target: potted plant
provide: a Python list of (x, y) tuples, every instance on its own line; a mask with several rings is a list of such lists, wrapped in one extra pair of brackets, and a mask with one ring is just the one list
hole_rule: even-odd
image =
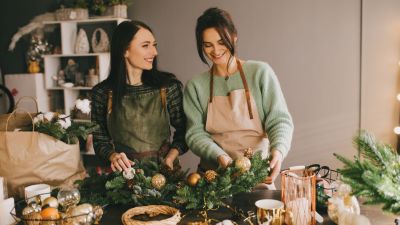
[(88, 5), (87, 0), (62, 0), (60, 3), (60, 9), (56, 10), (56, 19), (59, 20), (79, 20), (88, 19), (89, 15), (88, 10)]
[(105, 15), (108, 16), (116, 17), (121, 18), (127, 18), (127, 5), (131, 3), (131, 1), (129, 0), (108, 0), (108, 6), (105, 12)]
[(95, 15), (99, 16), (104, 14), (106, 10), (107, 6), (107, 4), (102, 0), (89, 0), (90, 7), (90, 11), (91, 15)]

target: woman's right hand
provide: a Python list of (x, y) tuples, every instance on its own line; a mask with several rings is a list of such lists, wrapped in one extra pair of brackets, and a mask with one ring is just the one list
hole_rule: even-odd
[(111, 162), (111, 169), (114, 171), (121, 171), (123, 170), (128, 172), (132, 165), (133, 167), (134, 163), (134, 162), (128, 159), (128, 158), (125, 153), (121, 152), (123, 153), (115, 153), (111, 154), (110, 158), (109, 158)]
[(232, 163), (232, 158), (230, 156), (226, 155), (221, 155), (217, 157), (217, 161), (218, 161), (220, 167), (225, 168), (230, 164)]

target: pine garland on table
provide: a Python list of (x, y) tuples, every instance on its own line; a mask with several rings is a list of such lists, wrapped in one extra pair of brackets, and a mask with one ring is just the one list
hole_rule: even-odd
[[(249, 160), (251, 167), (247, 168), (246, 164), (237, 162), (246, 162), (245, 157), (237, 159), (237, 160), (225, 169), (220, 168), (216, 171), (208, 170), (203, 177), (200, 176), (192, 182), (189, 175), (187, 184), (177, 190), (176, 195), (174, 198), (175, 202), (183, 205), (187, 209), (194, 209), (209, 210), (217, 208), (221, 206), (227, 206), (224, 202), (225, 199), (241, 192), (248, 192), (255, 186), (263, 181), (269, 175), (269, 161), (266, 159), (262, 159), (260, 151)], [(206, 173), (216, 173), (216, 176), (210, 178)]]
[(354, 138), (354, 143), (358, 149), (360, 156), (354, 156), (354, 161), (351, 160), (337, 154), (334, 154), (336, 158), (345, 164), (344, 168), (339, 170), (341, 176), (341, 180), (351, 186), (354, 195), (365, 197), (367, 201), (363, 204), (383, 204), (383, 210), (389, 212), (396, 214), (400, 213), (400, 156), (395, 152), (391, 146), (377, 142), (374, 136), (362, 130), (359, 135)]

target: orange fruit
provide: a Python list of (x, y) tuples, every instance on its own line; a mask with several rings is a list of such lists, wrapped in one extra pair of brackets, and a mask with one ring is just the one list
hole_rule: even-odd
[(60, 218), (60, 216), (57, 208), (48, 207), (48, 208), (43, 209), (40, 214), (42, 218), (42, 219), (51, 220), (55, 220)]

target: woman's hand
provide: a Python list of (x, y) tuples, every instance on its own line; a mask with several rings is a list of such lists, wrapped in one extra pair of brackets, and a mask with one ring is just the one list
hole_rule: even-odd
[(281, 167), (283, 160), (283, 156), (281, 152), (277, 150), (272, 150), (271, 154), (272, 158), (270, 164), (271, 173), (264, 181), (264, 183), (269, 184), (275, 183), (274, 182), (275, 180), (279, 174), (281, 169)]
[(179, 151), (175, 148), (171, 148), (166, 156), (164, 160), (165, 165), (171, 170), (173, 170), (173, 164), (175, 160), (178, 156), (179, 155)]
[(112, 154), (111, 155), (109, 158), (111, 162), (111, 169), (114, 171), (121, 171), (123, 170), (128, 172), (132, 165), (133, 167), (134, 163), (134, 162), (128, 159), (128, 158), (125, 153), (116, 153), (116, 152)]
[(217, 161), (218, 161), (220, 167), (225, 168), (230, 164), (232, 163), (232, 158), (230, 156), (223, 154), (225, 155), (221, 155), (217, 157)]

